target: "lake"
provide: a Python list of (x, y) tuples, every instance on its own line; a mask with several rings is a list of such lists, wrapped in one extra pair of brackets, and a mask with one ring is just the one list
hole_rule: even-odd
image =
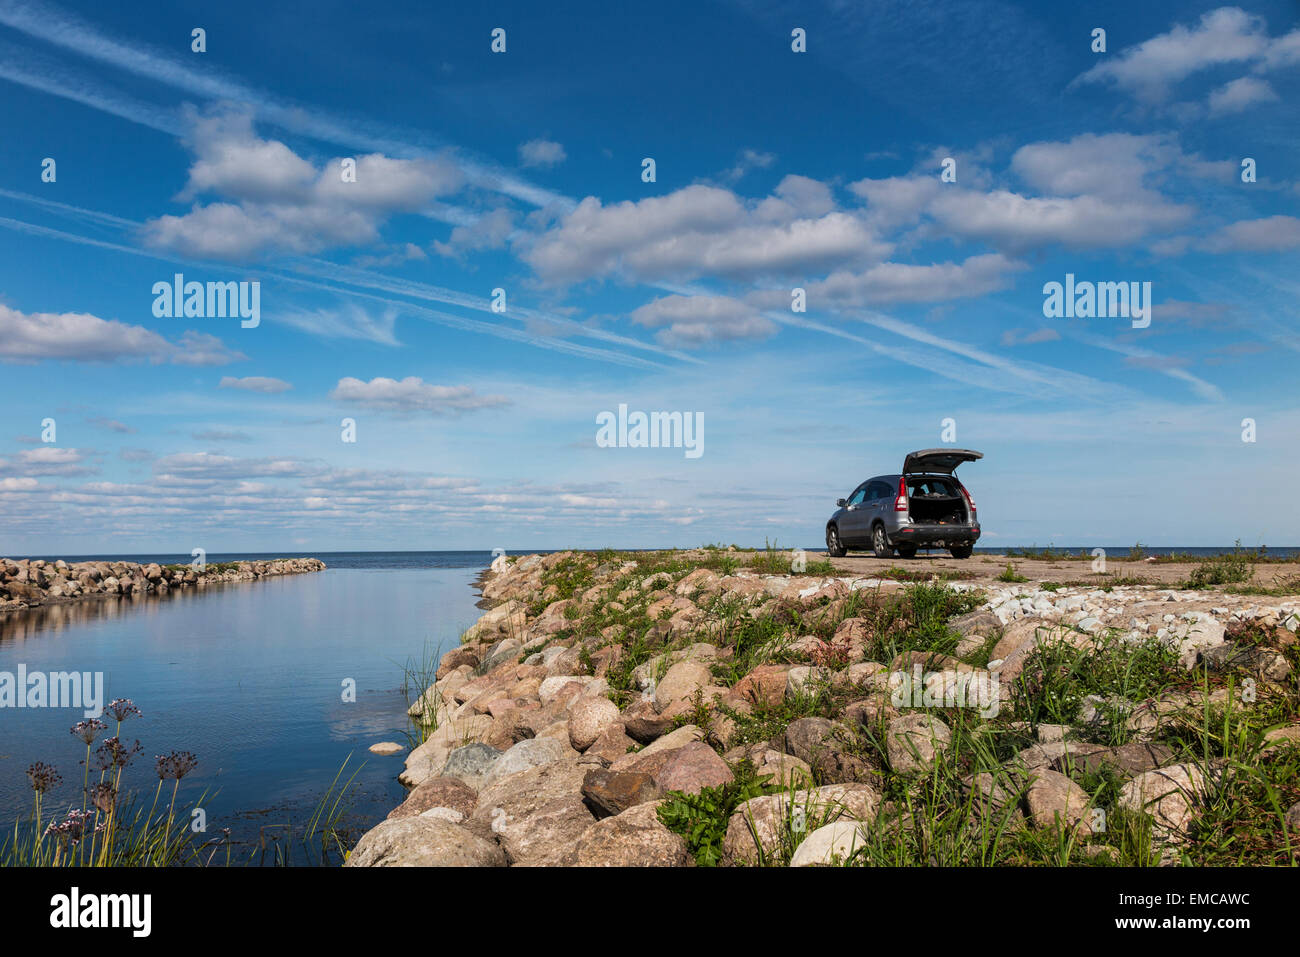
[[(226, 828), (243, 845), (303, 827), (346, 761), (345, 779), (357, 769), (347, 823), (359, 833), (380, 820), (402, 800), (405, 789), (396, 781), (405, 753), (384, 757), (367, 752), (371, 743), (386, 740), (407, 744), (403, 667), (426, 656), (435, 661), (479, 615), (473, 581), (492, 558), (487, 552), (314, 553), (329, 565), (328, 571), (180, 591), (150, 599), (96, 599), (0, 618), (0, 670), (104, 672), (105, 700), (129, 697), (143, 713), (122, 726), (123, 741), (140, 740), (143, 750), (124, 775), (124, 785), (151, 798), (156, 782), (154, 757), (177, 749), (194, 752), (200, 764), (182, 783), (182, 795), (195, 799), (207, 789), (208, 837)], [(25, 771), (36, 760), (55, 765), (64, 781), (45, 798), (46, 815), (80, 803), (84, 745), (68, 731), (83, 715), (78, 709), (0, 709), (0, 816), (8, 825), (30, 813), (32, 796)], [(189, 561), (174, 556), (101, 556), (138, 561)], [(208, 562), (292, 555), (208, 555)], [(355, 702), (344, 701), (344, 682), (354, 682)]]

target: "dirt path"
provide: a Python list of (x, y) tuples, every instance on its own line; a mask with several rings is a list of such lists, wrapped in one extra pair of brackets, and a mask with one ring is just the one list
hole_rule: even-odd
[[(920, 554), (914, 559), (878, 559), (866, 554), (851, 552), (847, 557), (829, 559), (836, 567), (864, 576), (876, 574), (894, 566), (919, 573), (949, 571), (961, 573), (964, 579), (981, 581), (994, 579), (1004, 571), (1009, 560), (1015, 567), (1016, 572), (1033, 582), (1043, 581), (1105, 584), (1109, 581), (1141, 579), (1143, 583), (1172, 586), (1185, 581), (1197, 566), (1196, 562), (1172, 563), (1107, 559), (1107, 575), (1093, 574), (1091, 559), (1047, 561), (1034, 559), (1009, 558), (1004, 555), (978, 554), (963, 560), (953, 559), (945, 553)], [(1300, 562), (1257, 563), (1253, 584), (1270, 587), (1288, 580), (1296, 582), (1295, 593), (1300, 594)], [(826, 559), (825, 552), (810, 553), (808, 558)]]

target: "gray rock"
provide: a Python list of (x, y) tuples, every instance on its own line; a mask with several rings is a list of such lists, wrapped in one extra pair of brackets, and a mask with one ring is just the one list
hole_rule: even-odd
[(451, 752), (446, 763), (441, 771), (441, 777), (457, 779), (474, 789), (479, 789), (502, 756), (502, 752), (486, 744), (476, 742), (455, 749)]
[(556, 761), (574, 753), (567, 743), (554, 737), (537, 737), (519, 742), (503, 753), (484, 778), (484, 784), (492, 783), (513, 774)]

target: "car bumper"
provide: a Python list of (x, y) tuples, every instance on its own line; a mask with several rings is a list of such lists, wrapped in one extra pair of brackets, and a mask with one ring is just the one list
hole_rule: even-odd
[(980, 525), (961, 525), (939, 524), (937, 525), (912, 525), (902, 526), (893, 533), (892, 540), (893, 545), (907, 544), (950, 547), (956, 545), (966, 545), (975, 543), (980, 537)]

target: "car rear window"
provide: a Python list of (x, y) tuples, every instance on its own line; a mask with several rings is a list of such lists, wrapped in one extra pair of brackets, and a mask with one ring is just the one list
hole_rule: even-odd
[(908, 483), (909, 496), (915, 498), (942, 497), (954, 497), (958, 494), (954, 484), (950, 479), (933, 477), (909, 478)]

